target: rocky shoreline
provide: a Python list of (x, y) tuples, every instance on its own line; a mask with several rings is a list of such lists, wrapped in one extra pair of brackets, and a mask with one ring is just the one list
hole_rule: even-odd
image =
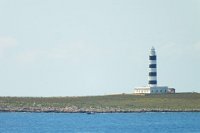
[(56, 107), (0, 107), (0, 112), (27, 112), (44, 113), (78, 113), (91, 113), (89, 112), (98, 113), (134, 113), (151, 112), (200, 112), (200, 109), (128, 109), (112, 108), (106, 107), (108, 108), (79, 108), (75, 106), (73, 106), (71, 107), (60, 108)]

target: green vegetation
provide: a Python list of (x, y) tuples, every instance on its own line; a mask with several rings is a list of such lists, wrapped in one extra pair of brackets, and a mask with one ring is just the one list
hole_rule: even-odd
[[(125, 94), (117, 95), (95, 96), (77, 97), (0, 97), (0, 110), (8, 110), (11, 108), (18, 108), (13, 110), (19, 110), (19, 108), (28, 108), (30, 107), (39, 109), (42, 108), (53, 108), (57, 110), (60, 108), (64, 109), (65, 108), (74, 108), (69, 112), (74, 112), (91, 110), (99, 112), (107, 112), (112, 111), (116, 112), (127, 111), (138, 111), (136, 110), (153, 111), (165, 110), (172, 111), (184, 111), (193, 110), (200, 111), (200, 94), (198, 93), (181, 93), (177, 94), (167, 94), (141, 95), (129, 95)], [(64, 112), (68, 112), (70, 111), (66, 111)]]

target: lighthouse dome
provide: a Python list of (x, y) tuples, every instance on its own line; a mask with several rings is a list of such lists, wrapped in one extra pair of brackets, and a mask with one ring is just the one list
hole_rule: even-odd
[(155, 48), (153, 46), (150, 51), (150, 55), (156, 55)]

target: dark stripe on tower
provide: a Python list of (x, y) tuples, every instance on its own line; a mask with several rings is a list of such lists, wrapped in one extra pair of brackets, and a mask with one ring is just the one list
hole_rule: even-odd
[(153, 80), (149, 81), (149, 84), (157, 84), (157, 81), (156, 80)]
[(149, 72), (149, 76), (157, 76), (157, 73), (155, 72)]
[(150, 63), (149, 68), (156, 68), (157, 67), (156, 64), (151, 64)]
[(152, 55), (154, 56), (149, 56), (149, 60), (156, 60), (156, 55)]

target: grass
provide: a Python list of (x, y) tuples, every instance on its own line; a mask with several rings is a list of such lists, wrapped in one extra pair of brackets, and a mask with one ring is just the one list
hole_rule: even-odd
[(0, 97), (0, 107), (50, 107), (54, 107), (63, 108), (71, 106), (75, 106), (79, 108), (119, 108), (125, 110), (147, 109), (161, 109), (182, 110), (199, 110), (200, 108), (200, 94), (198, 93), (178, 93), (176, 94), (163, 94), (145, 95), (143, 96), (127, 94), (116, 95), (96, 96), (74, 97)]

